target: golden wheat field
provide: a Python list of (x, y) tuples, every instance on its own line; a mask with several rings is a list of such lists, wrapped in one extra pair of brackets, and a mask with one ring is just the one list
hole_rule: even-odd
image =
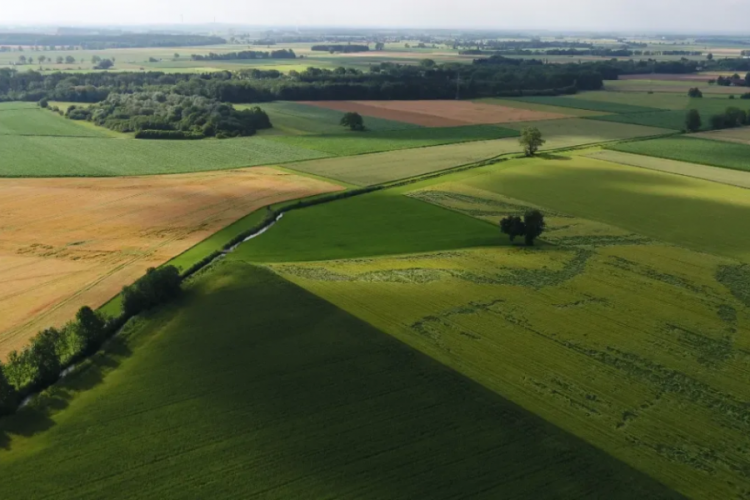
[(145, 272), (148, 267), (160, 265), (253, 210), (272, 203), (340, 189), (337, 185), (268, 168), (253, 168), (233, 171), (178, 175), (118, 178), (4, 179), (0, 181), (3, 195), (0, 199), (0, 258), (4, 262), (0, 277), (0, 360), (12, 350), (24, 346), (28, 338), (40, 329), (64, 323), (83, 305), (100, 306)]

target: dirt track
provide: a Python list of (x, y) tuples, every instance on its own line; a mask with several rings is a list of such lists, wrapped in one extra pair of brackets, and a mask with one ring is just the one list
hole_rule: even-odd
[(100, 306), (144, 273), (148, 267), (160, 265), (250, 212), (272, 203), (340, 189), (332, 184), (267, 168), (255, 168), (229, 171), (179, 175), (118, 178), (0, 179), (0, 259), (3, 263), (0, 273), (0, 359), (4, 359), (10, 351), (25, 346), (28, 338), (42, 328), (61, 325), (72, 318), (78, 308), (84, 305)]

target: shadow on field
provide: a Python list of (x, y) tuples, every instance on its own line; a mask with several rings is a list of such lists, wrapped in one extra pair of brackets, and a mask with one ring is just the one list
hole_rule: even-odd
[(535, 156), (538, 158), (548, 160), (557, 160), (568, 161), (572, 159), (572, 157), (570, 156), (559, 155), (551, 153), (539, 153)]
[(103, 382), (106, 374), (119, 367), (122, 361), (133, 353), (121, 337), (115, 337), (108, 342), (105, 349), (96, 355), (80, 364), (74, 372), (69, 375), (62, 381), (41, 394), (34, 397), (28, 405), (13, 415), (0, 419), (0, 449), (11, 449), (12, 436), (19, 436), (27, 438), (48, 430), (55, 425), (52, 415), (67, 408), (71, 400), (79, 393), (90, 390)]

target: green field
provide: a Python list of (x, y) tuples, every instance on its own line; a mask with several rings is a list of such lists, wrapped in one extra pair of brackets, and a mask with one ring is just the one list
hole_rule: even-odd
[(0, 489), (7, 498), (280, 498), (553, 498), (597, 495), (608, 498), (677, 498), (656, 482), (570, 436), (317, 297), (261, 269), (237, 262), (223, 265), (197, 280), (181, 303), (133, 326), (81, 373), (66, 380), (40, 404), (0, 423), (1, 452)]
[[(275, 129), (288, 134), (339, 134), (346, 129), (339, 124), (344, 113), (326, 108), (284, 101), (256, 104), (268, 114)], [(413, 129), (420, 128), (420, 126), (407, 123), (364, 116), (365, 124), (368, 130), (376, 131)], [(257, 105), (234, 105), (238, 109), (243, 109)]]
[(655, 111), (652, 107), (639, 106), (620, 103), (594, 100), (589, 100), (581, 98), (541, 96), (543, 97), (527, 97), (509, 98), (507, 99), (523, 102), (563, 107), (577, 108), (586, 110), (610, 113), (635, 113)]
[(322, 260), (373, 256), (505, 244), (505, 240), (500, 238), (498, 229), (487, 223), (474, 220), (402, 196), (388, 190), (373, 193), (287, 213), (272, 230), (260, 237), (242, 245), (229, 258), (233, 260), (246, 260), (260, 262)]
[(669, 159), (733, 169), (750, 171), (750, 145), (687, 137), (671, 137), (611, 146), (615, 150)]
[(590, 119), (573, 118), (569, 119), (550, 120), (535, 122), (522, 122), (505, 125), (520, 130), (527, 126), (534, 126), (538, 128), (547, 142), (542, 149), (552, 149), (563, 148), (643, 137), (658, 136), (673, 132), (665, 129), (636, 125), (595, 121)]
[(214, 170), (290, 162), (325, 157), (322, 153), (276, 142), (260, 137), (219, 140), (212, 139), (199, 141), (159, 141), (66, 137), (10, 136), (0, 135), (0, 147), (4, 160), (0, 165), (0, 176), (109, 176), (159, 174)]
[(497, 140), (466, 143), (361, 155), (354, 157), (336, 158), (308, 161), (292, 164), (287, 167), (298, 171), (329, 178), (359, 186), (378, 184), (440, 171), (481, 161), (505, 154), (522, 152), (517, 139), (508, 138)]
[(88, 126), (62, 117), (48, 110), (28, 108), (0, 108), (0, 135), (51, 136), (90, 137), (111, 137), (107, 130)]
[(635, 106), (671, 110), (679, 110), (688, 108), (688, 104), (694, 99), (689, 98), (686, 93), (682, 95), (659, 93), (650, 94), (645, 92), (640, 93), (628, 92), (598, 91), (589, 91), (570, 96), (570, 98), (578, 100), (593, 101), (613, 103)]
[(346, 132), (333, 135), (313, 136), (274, 136), (273, 140), (297, 147), (319, 151), (338, 156), (347, 156), (404, 149), (417, 148), (464, 142), (483, 141), (520, 136), (518, 131), (497, 126), (485, 125), (438, 128), (415, 128), (407, 130), (383, 131)]
[(21, 110), (38, 109), (37, 103), (13, 101), (8, 102), (0, 102), (0, 112), (2, 111), (17, 110)]

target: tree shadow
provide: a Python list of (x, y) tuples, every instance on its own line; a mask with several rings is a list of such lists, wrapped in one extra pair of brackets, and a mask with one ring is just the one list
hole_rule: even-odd
[(92, 389), (102, 383), (108, 373), (118, 368), (124, 360), (132, 355), (132, 351), (127, 344), (126, 338), (115, 336), (107, 342), (101, 351), (78, 364), (74, 370), (54, 385), (41, 393), (33, 396), (27, 405), (20, 409), (15, 414), (0, 418), (0, 449), (11, 450), (13, 436), (28, 438), (48, 430), (54, 426), (55, 422), (51, 417), (56, 413), (68, 408), (72, 399), (78, 394)]
[(550, 153), (540, 153), (535, 156), (538, 158), (546, 160), (558, 160), (569, 161), (573, 158), (570, 156), (566, 156)]

